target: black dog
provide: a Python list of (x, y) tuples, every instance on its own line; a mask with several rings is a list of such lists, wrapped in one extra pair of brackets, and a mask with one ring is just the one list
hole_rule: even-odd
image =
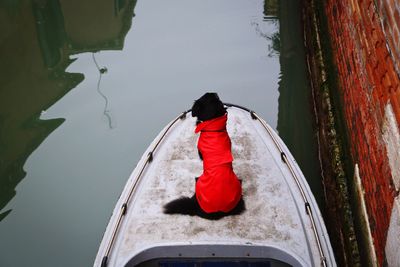
[(242, 196), (242, 192), (241, 183), (238, 179), (233, 171), (232, 164), (233, 158), (231, 152), (231, 142), (226, 130), (226, 126), (227, 116), (226, 109), (216, 93), (207, 93), (197, 100), (196, 100), (192, 108), (192, 116), (197, 118), (195, 133), (200, 132), (200, 137), (198, 143), (198, 148), (200, 157), (203, 161), (203, 174), (198, 178), (196, 178), (196, 189), (193, 197), (182, 197), (172, 201), (164, 206), (164, 213), (169, 214), (182, 214), (194, 216), (195, 215), (208, 219), (212, 219), (216, 220), (228, 215), (236, 215), (241, 213), (245, 210), (245, 206)]

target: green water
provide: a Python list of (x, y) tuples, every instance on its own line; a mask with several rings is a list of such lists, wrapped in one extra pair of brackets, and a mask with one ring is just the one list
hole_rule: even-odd
[(277, 1), (247, 0), (148, 0), (144, 1), (68, 0), (2, 0), (0, 6), (0, 266), (91, 266), (113, 207), (127, 179), (145, 149), (164, 126), (180, 112), (191, 107), (193, 101), (207, 91), (217, 91), (223, 101), (242, 105), (253, 109), (281, 134), (298, 161), (318, 198), (320, 194), (320, 178), (311, 121), (310, 94), (306, 77), (299, 2), (286, 0)]

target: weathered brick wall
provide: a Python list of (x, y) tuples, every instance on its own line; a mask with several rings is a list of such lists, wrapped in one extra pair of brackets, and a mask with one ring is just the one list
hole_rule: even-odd
[(373, 240), (379, 265), (382, 265), (385, 259), (385, 247), (390, 218), (396, 191), (394, 185), (392, 171), (388, 161), (388, 156), (385, 143), (383, 139), (383, 126), (385, 119), (385, 106), (391, 105), (398, 128), (400, 124), (400, 88), (399, 71), (400, 67), (399, 14), (399, 1), (389, 0), (326, 0), (324, 6), (327, 18), (329, 33), (332, 43), (334, 63), (337, 67), (343, 111), (348, 130), (351, 155), (353, 162), (359, 164), (360, 175), (365, 191), (366, 203)]
[(381, 24), (383, 29), (386, 36), (387, 42), (393, 58), (395, 62), (395, 65), (397, 73), (400, 74), (400, 1), (392, 0), (377, 0), (376, 2), (378, 11), (380, 15)]

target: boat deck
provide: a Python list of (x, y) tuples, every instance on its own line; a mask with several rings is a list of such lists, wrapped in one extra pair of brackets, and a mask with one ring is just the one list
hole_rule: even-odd
[[(242, 215), (228, 216), (216, 221), (181, 215), (167, 215), (162, 212), (163, 205), (181, 196), (192, 196), (194, 192), (195, 177), (202, 174), (202, 163), (198, 155), (196, 146), (198, 136), (194, 133), (195, 119), (188, 115), (173, 125), (153, 154), (153, 160), (143, 171), (141, 180), (137, 180), (139, 167), (133, 172), (119, 200), (104, 236), (95, 264), (98, 267), (107, 248), (106, 241), (112, 237), (112, 228), (117, 222), (117, 214), (132, 186), (137, 183), (136, 188), (131, 197), (125, 218), (122, 222), (109, 256), (107, 266), (124, 266), (129, 261), (132, 266), (152, 254), (157, 253), (164, 256), (193, 257), (215, 256), (252, 257), (257, 258), (271, 255), (294, 266), (321, 266), (321, 256), (304, 201), (304, 194), (314, 215), (316, 228), (328, 266), (335, 266), (334, 260), (326, 230), (316, 203), (300, 170), (289, 152), (277, 135), (273, 133), (288, 158), (293, 164), (296, 175), (301, 178), (298, 182), (304, 191), (302, 195), (291, 172), (281, 157), (281, 153), (261, 123), (251, 117), (249, 112), (231, 106), (228, 110), (228, 120), (227, 129), (232, 141), (233, 163), (235, 173), (242, 181), (244, 200), (246, 204), (246, 210)], [(154, 143), (145, 153), (139, 165), (144, 162)], [(188, 250), (186, 245), (197, 246), (197, 249)], [(215, 246), (212, 251), (203, 246)], [(168, 250), (170, 246), (181, 249)], [(151, 248), (155, 248), (153, 252), (149, 252)]]

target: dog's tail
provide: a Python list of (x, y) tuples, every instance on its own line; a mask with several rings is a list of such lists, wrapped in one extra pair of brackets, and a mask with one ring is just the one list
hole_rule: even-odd
[(174, 200), (164, 205), (164, 213), (167, 214), (178, 214), (189, 215), (193, 216), (198, 214), (200, 208), (195, 197), (190, 197), (182, 197)]

